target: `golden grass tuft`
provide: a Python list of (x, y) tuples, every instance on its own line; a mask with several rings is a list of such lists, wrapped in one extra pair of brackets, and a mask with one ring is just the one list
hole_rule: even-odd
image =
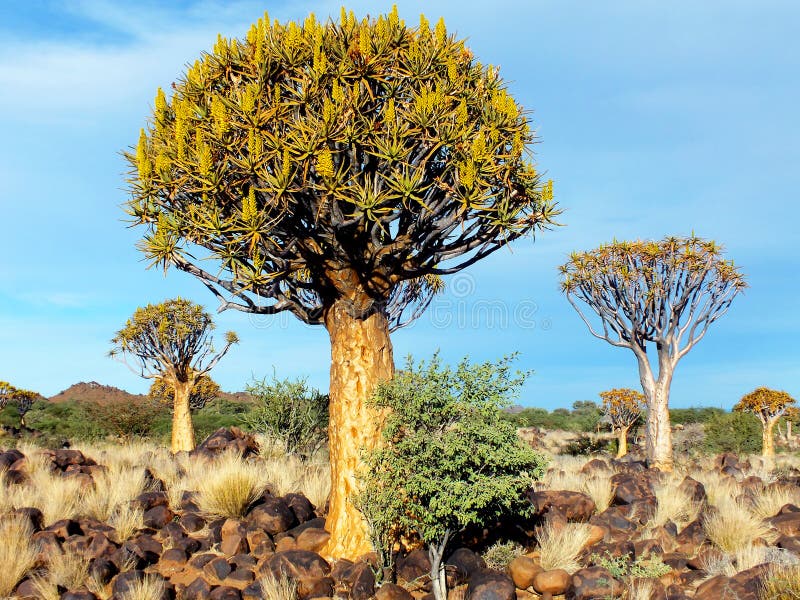
[(765, 519), (775, 516), (784, 505), (789, 504), (800, 506), (800, 490), (795, 487), (774, 485), (764, 489), (755, 496), (752, 508), (753, 512), (758, 516)]
[(262, 590), (262, 596), (263, 600), (296, 600), (297, 596), (297, 582), (293, 579), (288, 577), (283, 574), (277, 579), (272, 573), (267, 573), (264, 577), (260, 579), (260, 583)]
[(584, 523), (569, 523), (558, 526), (548, 522), (536, 531), (541, 565), (545, 570), (562, 569), (570, 573), (578, 570), (581, 566), (578, 559), (590, 537), (591, 525)]
[(131, 583), (129, 589), (124, 593), (120, 595), (120, 600), (160, 600), (164, 597), (165, 587), (163, 579), (150, 575), (146, 575)]
[(32, 577), (34, 585), (41, 600), (58, 600), (61, 595), (59, 587), (69, 590), (73, 590), (85, 584), (88, 574), (89, 560), (78, 553), (70, 553), (62, 551), (49, 555), (44, 573), (38, 573)]
[(299, 489), (308, 500), (316, 507), (320, 508), (324, 507), (329, 497), (331, 489), (331, 482), (330, 469), (325, 465), (308, 465), (299, 483)]
[(760, 595), (761, 600), (800, 600), (800, 565), (789, 567), (773, 567), (770, 572), (763, 585)]
[(28, 520), (19, 517), (3, 516), (0, 520), (0, 566), (0, 598), (10, 597), (12, 591), (22, 578), (31, 570), (35, 563), (38, 550), (31, 540), (33, 532)]
[(724, 552), (733, 554), (747, 547), (757, 538), (768, 538), (771, 534), (771, 530), (759, 517), (755, 515), (740, 501), (729, 500), (720, 504), (717, 511), (705, 517), (703, 525), (706, 534), (715, 546)]
[(248, 461), (236, 454), (226, 454), (208, 464), (204, 477), (197, 480), (197, 503), (202, 512), (210, 516), (237, 518), (242, 517), (253, 502), (262, 495), (266, 487), (266, 481), (261, 466), (252, 461)]
[(613, 489), (610, 476), (593, 476), (586, 478), (583, 482), (581, 491), (590, 497), (594, 502), (598, 513), (602, 512), (609, 507), (613, 498)]
[(657, 504), (655, 513), (646, 526), (652, 528), (662, 526), (671, 520), (680, 529), (697, 519), (702, 507), (701, 503), (693, 500), (690, 493), (680, 489), (680, 482), (677, 478), (671, 479), (654, 485), (654, 492)]
[(653, 600), (657, 588), (652, 580), (648, 578), (639, 578), (631, 581), (628, 585), (626, 599), (629, 600)]

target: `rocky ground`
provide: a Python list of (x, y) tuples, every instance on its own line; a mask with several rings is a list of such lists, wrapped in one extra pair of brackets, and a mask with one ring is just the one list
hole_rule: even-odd
[[(316, 506), (302, 494), (268, 485), (241, 517), (210, 516), (198, 494), (175, 483), (196, 465), (200, 472), (211, 473), (219, 456), (229, 449), (254, 457), (258, 449), (253, 438), (235, 429), (218, 431), (199, 447), (194, 456), (177, 469), (132, 464), (151, 455), (144, 453), (129, 457), (125, 472), (116, 464), (114, 473), (139, 473), (142, 477), (133, 497), (117, 496), (118, 505), (98, 509), (95, 488), (111, 484), (104, 495), (113, 495), (113, 482), (100, 483), (113, 469), (75, 448), (50, 451), (8, 450), (0, 454), (3, 481), (0, 508), (29, 534), (35, 551), (26, 569), (7, 568), (0, 578), (11, 597), (86, 600), (98, 598), (172, 598), (229, 600), (339, 598), (394, 600), (429, 598), (428, 556), (420, 547), (401, 554), (396, 561), (396, 582), (377, 585), (370, 560), (328, 562), (319, 553), (329, 536), (324, 529), (324, 506)], [(482, 531), (465, 533), (446, 561), (451, 599), (511, 600), (527, 598), (697, 600), (796, 598), (765, 591), (770, 579), (800, 577), (800, 471), (788, 465), (777, 469), (724, 454), (712, 462), (682, 465), (680, 472), (665, 474), (647, 468), (635, 456), (621, 460), (556, 458), (545, 480), (530, 492), (532, 516)], [(36, 495), (25, 488), (47, 476), (47, 481), (68, 481), (78, 500), (67, 509), (46, 495)], [(137, 517), (131, 522), (122, 518), (122, 506)], [(18, 563), (23, 550), (4, 558)], [(85, 515), (112, 515), (106, 520)], [(31, 506), (16, 505), (27, 497)], [(15, 546), (6, 538), (0, 545)]]

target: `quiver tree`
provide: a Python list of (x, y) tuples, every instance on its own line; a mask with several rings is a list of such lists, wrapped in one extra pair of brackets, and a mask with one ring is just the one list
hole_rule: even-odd
[(131, 165), (129, 214), (145, 231), (140, 247), (153, 265), (177, 268), (200, 278), (219, 300), (222, 308), (267, 315), (288, 311), (307, 324), (324, 324), (331, 338), (330, 443), (332, 490), (327, 526), (331, 534), (326, 554), (353, 558), (370, 550), (363, 519), (350, 501), (362, 447), (372, 447), (378, 440), (378, 422), (365, 403), (378, 383), (394, 373), (389, 331), (420, 315), (441, 284), (440, 276), (461, 270), (516, 239), (549, 226), (555, 215), (551, 183), (543, 183), (526, 150), (534, 139), (527, 115), (511, 97), (497, 69), (480, 64), (462, 42), (449, 34), (441, 21), (432, 29), (423, 16), (418, 27), (408, 27), (396, 13), (362, 21), (343, 11), (340, 22), (319, 23), (311, 15), (303, 24), (271, 22), (266, 16), (251, 27), (244, 40), (219, 38), (212, 51), (201, 56), (173, 86), (171, 98), (158, 90), (154, 113), (128, 160)]
[(645, 396), (640, 392), (626, 388), (616, 388), (608, 391), (600, 392), (604, 417), (617, 435), (618, 443), (617, 457), (621, 458), (627, 454), (627, 438), (630, 428), (641, 419)]
[[(647, 459), (650, 465), (665, 470), (672, 470), (672, 446), (668, 404), (670, 387), (676, 365), (707, 332), (711, 324), (726, 313), (733, 299), (745, 286), (744, 277), (731, 262), (723, 259), (721, 249), (716, 243), (692, 236), (687, 238), (671, 237), (658, 241), (613, 242), (591, 251), (573, 253), (567, 263), (561, 267), (562, 289), (593, 335), (616, 346), (632, 350), (637, 359), (640, 378), (647, 405), (646, 434)], [(585, 304), (591, 311), (587, 317), (578, 302)]]
[(194, 428), (192, 423), (190, 402), (195, 387), (239, 339), (234, 332), (226, 332), (225, 344), (219, 352), (215, 352), (211, 336), (214, 326), (211, 316), (200, 306), (188, 300), (178, 298), (138, 309), (111, 341), (113, 345), (110, 355), (121, 359), (136, 373), (145, 378), (159, 380), (172, 390), (173, 402), (172, 436), (171, 449), (173, 453), (192, 450), (195, 446)]
[(792, 428), (800, 422), (800, 410), (795, 406), (787, 406), (783, 416), (785, 423), (785, 440), (787, 444), (791, 444), (793, 439)]
[(34, 402), (43, 398), (39, 393), (28, 390), (20, 389), (16, 388), (7, 382), (0, 381), (0, 409), (5, 408), (9, 402), (15, 402), (20, 419), (20, 427), (26, 427), (25, 416), (31, 409)]
[(758, 418), (762, 425), (762, 456), (771, 457), (775, 455), (774, 442), (774, 428), (780, 419), (787, 411), (792, 409), (796, 401), (787, 392), (774, 390), (764, 387), (760, 387), (745, 395), (734, 407), (734, 411), (752, 413)]

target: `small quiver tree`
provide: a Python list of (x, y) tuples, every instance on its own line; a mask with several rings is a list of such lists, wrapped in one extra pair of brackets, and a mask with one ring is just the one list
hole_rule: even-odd
[(785, 424), (785, 433), (784, 438), (787, 445), (792, 445), (794, 440), (793, 433), (793, 428), (800, 424), (800, 409), (796, 406), (788, 406), (785, 411), (783, 417)]
[(750, 413), (754, 414), (761, 422), (763, 439), (762, 450), (762, 456), (771, 457), (775, 455), (774, 440), (774, 428), (782, 416), (795, 404), (795, 400), (787, 392), (774, 390), (764, 387), (760, 387), (745, 395), (734, 407), (734, 411)]
[(170, 98), (159, 89), (152, 116), (134, 151), (126, 154), (131, 166), (129, 215), (143, 230), (142, 250), (153, 265), (177, 268), (201, 279), (224, 307), (267, 316), (287, 311), (305, 323), (324, 325), (331, 340), (329, 441), (332, 487), (326, 526), (331, 535), (325, 554), (354, 559), (370, 550), (364, 522), (351, 502), (362, 447), (373, 447), (379, 440), (376, 415), (366, 405), (377, 384), (392, 377), (394, 368), (389, 331), (420, 315), (441, 285), (440, 277), (464, 269), (517, 239), (550, 227), (556, 214), (551, 185), (535, 169), (530, 152), (534, 139), (528, 113), (511, 97), (498, 69), (479, 63), (463, 41), (448, 33), (443, 20), (433, 28), (423, 16), (417, 26), (408, 26), (396, 12), (362, 20), (343, 10), (340, 20), (279, 23), (266, 16), (251, 27), (245, 39), (220, 39), (175, 83)]
[(599, 393), (602, 400), (602, 408), (604, 416), (617, 436), (618, 444), (617, 457), (621, 458), (627, 454), (627, 440), (629, 429), (641, 419), (645, 396), (640, 392), (626, 388), (619, 388)]
[(391, 533), (416, 534), (428, 546), (434, 594), (437, 600), (446, 600), (447, 594), (443, 557), (451, 539), (466, 527), (491, 523), (505, 515), (521, 515), (531, 508), (524, 494), (543, 473), (546, 460), (520, 440), (513, 425), (502, 419), (501, 412), (518, 392), (526, 375), (510, 372), (510, 356), (495, 363), (471, 364), (465, 359), (455, 369), (442, 366), (437, 355), (430, 362), (415, 364), (410, 357), (404, 369), (389, 382), (378, 387), (373, 405), (386, 415), (382, 433), (382, 444), (367, 456), (360, 495), (355, 502), (365, 510), (379, 556), (389, 556), (388, 548), (380, 548), (391, 540)]
[(0, 409), (4, 408), (10, 402), (15, 402), (20, 420), (20, 427), (26, 427), (25, 416), (30, 410), (35, 402), (44, 398), (38, 393), (33, 391), (16, 388), (7, 382), (0, 381)]
[(192, 392), (197, 385), (239, 339), (234, 332), (226, 333), (224, 346), (219, 352), (215, 352), (211, 335), (214, 325), (211, 316), (200, 306), (188, 300), (178, 298), (157, 304), (139, 308), (112, 340), (113, 347), (110, 353), (111, 357), (118, 357), (136, 373), (145, 378), (159, 380), (172, 389), (173, 399), (172, 441), (171, 448), (173, 453), (193, 450), (196, 445), (190, 405)]
[[(687, 238), (669, 237), (659, 241), (614, 242), (590, 251), (573, 253), (567, 263), (560, 267), (562, 290), (594, 336), (618, 347), (630, 349), (637, 359), (640, 379), (647, 405), (646, 432), (646, 453), (649, 465), (670, 472), (673, 467), (671, 429), (668, 406), (670, 387), (677, 364), (705, 335), (711, 325), (727, 312), (735, 296), (746, 287), (744, 278), (731, 261), (723, 259), (721, 248), (714, 242), (692, 236)], [(578, 305), (584, 303), (597, 318), (589, 318)]]

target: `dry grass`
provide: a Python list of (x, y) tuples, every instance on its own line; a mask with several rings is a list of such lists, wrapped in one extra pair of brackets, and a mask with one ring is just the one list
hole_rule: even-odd
[(737, 484), (727, 476), (715, 471), (694, 471), (690, 476), (704, 485), (709, 506), (718, 506), (723, 503), (727, 502), (737, 494)]
[(32, 531), (29, 521), (19, 518), (5, 516), (0, 518), (0, 566), (0, 598), (9, 597), (15, 586), (34, 566), (37, 554), (37, 549), (31, 541)]
[(108, 521), (122, 506), (127, 504), (145, 490), (144, 468), (120, 462), (111, 462), (106, 470), (93, 474), (94, 485), (83, 493), (81, 499), (82, 512), (86, 515), (102, 521)]
[(715, 546), (724, 552), (733, 554), (747, 547), (757, 538), (769, 538), (771, 529), (757, 516), (752, 513), (743, 503), (731, 499), (718, 505), (718, 510), (706, 517), (703, 522), (705, 533)]
[(570, 523), (560, 526), (554, 526), (549, 522), (537, 530), (537, 537), (541, 566), (546, 570), (563, 569), (570, 573), (578, 570), (581, 566), (578, 559), (590, 536), (591, 526), (584, 523)]
[(251, 504), (264, 492), (267, 482), (261, 465), (244, 459), (236, 454), (226, 454), (207, 465), (204, 477), (196, 479), (197, 503), (202, 512), (210, 516), (238, 518), (243, 516)]
[(110, 516), (107, 523), (116, 529), (117, 535), (117, 541), (121, 543), (131, 537), (133, 533), (144, 527), (143, 516), (143, 510), (137, 506), (133, 506), (129, 503), (118, 506)]
[(610, 505), (613, 498), (613, 491), (610, 476), (595, 476), (587, 477), (583, 482), (582, 489), (583, 493), (587, 494), (594, 502), (598, 513), (607, 509)]
[(260, 580), (262, 591), (262, 598), (265, 600), (296, 600), (297, 596), (297, 581), (282, 574), (280, 579), (269, 573)]
[(321, 508), (324, 507), (329, 497), (331, 489), (331, 481), (330, 470), (327, 465), (308, 465), (299, 483), (299, 487), (304, 496), (310, 500), (314, 506)]
[(787, 486), (778, 486), (774, 485), (764, 489), (764, 490), (755, 496), (752, 508), (753, 512), (761, 518), (767, 518), (775, 516), (782, 507), (787, 504), (792, 504), (800, 506), (800, 490)]
[(38, 594), (41, 600), (59, 600), (60, 596), (59, 587), (72, 590), (84, 585), (88, 574), (89, 560), (78, 553), (67, 553), (63, 551), (49, 555), (44, 573), (39, 573), (32, 578)]
[(760, 595), (763, 600), (800, 600), (800, 566), (792, 567), (773, 567), (768, 578), (764, 582)]
[(693, 521), (696, 520), (702, 507), (701, 503), (694, 501), (689, 492), (679, 489), (681, 478), (672, 478), (653, 486), (657, 504), (655, 513), (647, 525), (649, 528), (662, 526), (670, 520), (681, 529)]
[(133, 582), (127, 591), (119, 596), (120, 600), (162, 600), (165, 590), (164, 581), (160, 578), (148, 574), (143, 577)]
[(657, 589), (654, 583), (651, 579), (641, 578), (630, 582), (627, 588), (626, 599), (629, 600), (652, 600)]

